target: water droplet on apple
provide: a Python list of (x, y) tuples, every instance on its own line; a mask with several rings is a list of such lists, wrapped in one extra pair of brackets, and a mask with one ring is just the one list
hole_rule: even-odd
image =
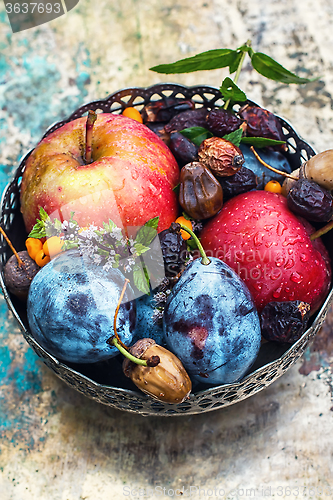
[(307, 262), (309, 258), (306, 254), (300, 254), (300, 258), (301, 262)]
[(295, 263), (294, 259), (291, 258), (289, 259), (288, 260), (285, 266), (284, 265), (285, 269), (291, 269), (295, 264)]
[(275, 290), (272, 295), (273, 295), (274, 298), (277, 299), (280, 297), (282, 291), (282, 287), (281, 286)]
[(303, 276), (299, 273), (295, 271), (295, 272), (292, 273), (290, 278), (291, 280), (292, 281), (298, 284), (300, 284), (303, 280)]
[(134, 168), (131, 172), (131, 177), (132, 175), (133, 180), (137, 180), (139, 176), (138, 171), (135, 169)]

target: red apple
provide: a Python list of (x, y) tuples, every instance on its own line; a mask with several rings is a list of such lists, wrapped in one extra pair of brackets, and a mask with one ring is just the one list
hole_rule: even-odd
[(259, 312), (271, 301), (301, 300), (310, 304), (312, 313), (319, 308), (328, 293), (331, 281), (330, 261), (327, 250), (320, 239), (311, 241), (309, 236), (315, 229), (307, 222), (299, 218), (288, 209), (286, 198), (281, 195), (263, 191), (252, 191), (234, 197), (225, 204), (220, 212), (205, 225), (200, 235), (202, 244), (208, 254), (220, 258), (234, 269), (247, 285), (254, 299)]
[(71, 212), (75, 212), (74, 219), (82, 226), (93, 224), (101, 226), (103, 221), (113, 220), (119, 227), (140, 226), (153, 217), (160, 216), (158, 231), (168, 228), (178, 215), (178, 204), (176, 195), (173, 191), (179, 180), (179, 168), (171, 152), (161, 139), (144, 125), (124, 116), (106, 113), (99, 114), (93, 129), (92, 146), (92, 162), (85, 165), (86, 117), (79, 118), (66, 124), (49, 135), (40, 142), (27, 160), (21, 187), (21, 209), (27, 231), (30, 232), (39, 215), (39, 208), (43, 207), (52, 219), (69, 220)]

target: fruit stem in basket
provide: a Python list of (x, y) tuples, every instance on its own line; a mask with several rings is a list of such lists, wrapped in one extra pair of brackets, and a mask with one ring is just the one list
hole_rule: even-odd
[(93, 127), (95, 122), (97, 118), (97, 115), (95, 111), (89, 109), (86, 124), (86, 135), (85, 156), (85, 160), (86, 164), (87, 164), (91, 163), (92, 155), (92, 145)]
[(3, 227), (0, 227), (0, 231), (3, 236), (14, 254), (18, 262), (19, 267), (23, 267), (24, 269), (24, 264), (22, 260), (15, 249), (5, 232), (2, 228)]
[(204, 265), (209, 265), (211, 261), (210, 261), (205, 252), (198, 237), (196, 235), (191, 229), (184, 225), (180, 223), (179, 224), (181, 228), (181, 229), (191, 235), (194, 240), (201, 255), (201, 263)]
[(267, 168), (272, 171), (278, 174), (296, 181), (300, 180), (298, 178), (287, 173), (274, 168), (268, 164), (263, 160), (261, 158), (257, 152), (255, 150), (253, 146), (251, 146), (250, 149), (253, 153), (259, 162)]
[(310, 240), (312, 241), (320, 237), (328, 232), (332, 229), (333, 229), (333, 221), (331, 221), (323, 227), (316, 231), (310, 236)]

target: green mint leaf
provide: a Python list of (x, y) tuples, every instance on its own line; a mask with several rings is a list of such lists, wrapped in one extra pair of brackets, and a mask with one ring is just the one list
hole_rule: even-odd
[(41, 221), (37, 219), (37, 221), (28, 235), (28, 237), (39, 239), (45, 237), (46, 237), (46, 233), (44, 223)]
[(133, 269), (133, 281), (136, 288), (141, 292), (145, 294), (150, 295), (149, 281), (149, 277), (147, 280), (147, 275), (144, 269), (143, 269), (141, 265), (137, 264), (136, 263)]
[(204, 140), (214, 135), (208, 130), (203, 127), (190, 127), (182, 130), (179, 132), (191, 141), (197, 146), (200, 146), (203, 140)]
[(242, 51), (238, 52), (234, 59), (229, 66), (229, 73), (231, 74), (237, 71), (239, 65), (242, 57)]
[(236, 146), (239, 147), (242, 137), (243, 132), (242, 128), (239, 128), (239, 129), (224, 136), (223, 139), (225, 139), (231, 142)]
[(216, 49), (207, 51), (188, 58), (182, 59), (176, 62), (168, 64), (164, 64), (153, 67), (149, 69), (158, 73), (168, 74), (187, 73), (202, 70), (209, 70), (232, 66), (234, 61), (238, 56), (237, 51), (229, 49)]
[(137, 242), (134, 242), (134, 246), (135, 250), (137, 256), (139, 256), (146, 252), (151, 248), (149, 247)]
[(247, 97), (245, 93), (235, 84), (231, 78), (227, 77), (223, 80), (221, 88), (220, 86), (220, 91), (225, 101), (229, 100), (235, 103), (238, 102), (243, 102), (247, 100)]
[(273, 59), (265, 54), (258, 52), (252, 54), (251, 60), (253, 68), (260, 74), (272, 80), (287, 84), (302, 84), (307, 83), (318, 80), (318, 78), (309, 79), (305, 78), (299, 77), (295, 74), (291, 72), (278, 63)]
[(108, 222), (108, 223), (103, 222), (103, 226), (106, 231), (110, 233), (113, 232), (111, 231), (117, 228), (117, 226), (110, 218)]
[(135, 244), (141, 244), (145, 246), (146, 247), (148, 247), (156, 236), (157, 234), (157, 229), (159, 220), (159, 216), (158, 216), (151, 219), (145, 223), (145, 225), (140, 228), (136, 236), (135, 240)]
[(281, 145), (285, 144), (285, 141), (282, 141), (276, 140), (260, 137), (242, 137), (241, 140), (242, 143), (248, 144), (261, 148), (270, 146), (274, 146)]
[(39, 211), (40, 219), (43, 223), (44, 222), (50, 219), (50, 218), (46, 211), (41, 207), (40, 208), (40, 213)]
[(153, 229), (157, 230), (159, 220), (159, 216), (157, 216), (149, 220), (145, 223), (145, 226), (155, 228)]

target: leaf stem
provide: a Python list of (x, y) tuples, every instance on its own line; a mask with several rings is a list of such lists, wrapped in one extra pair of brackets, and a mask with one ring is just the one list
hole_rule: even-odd
[[(241, 71), (245, 58), (247, 51), (242, 51), (242, 55), (239, 63), (233, 80), (235, 84), (237, 84)], [(223, 109), (227, 110), (231, 99), (229, 98), (225, 103), (223, 107)], [(249, 46), (251, 45), (251, 40), (247, 40), (246, 44), (244, 45)]]

